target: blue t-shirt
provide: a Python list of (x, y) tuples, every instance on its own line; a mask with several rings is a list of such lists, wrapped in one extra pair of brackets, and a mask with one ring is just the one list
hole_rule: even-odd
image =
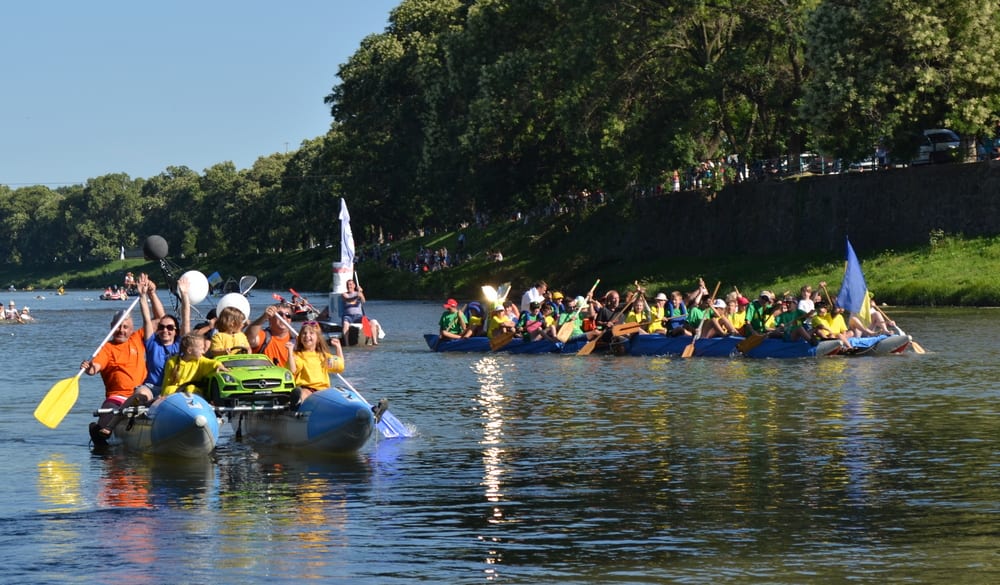
[(162, 384), (164, 369), (167, 359), (171, 356), (180, 353), (180, 341), (178, 340), (168, 346), (163, 345), (155, 334), (145, 341), (146, 356), (147, 376), (143, 383), (159, 388)]

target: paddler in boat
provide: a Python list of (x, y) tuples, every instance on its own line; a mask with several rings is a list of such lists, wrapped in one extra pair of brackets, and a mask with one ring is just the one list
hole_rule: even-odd
[(603, 302), (593, 301), (598, 307), (594, 315), (595, 329), (587, 334), (589, 340), (599, 336), (606, 342), (612, 341), (612, 329), (614, 325), (622, 323), (624, 316), (618, 312), (620, 301), (620, 295), (617, 290), (611, 289), (604, 294)]
[(585, 334), (583, 330), (583, 319), (590, 316), (589, 311), (590, 308), (584, 296), (577, 296), (569, 301), (567, 305), (567, 310), (559, 316), (556, 327), (557, 331), (566, 323), (572, 322), (572, 332), (568, 339), (572, 339)]
[[(291, 308), (285, 303), (267, 306), (262, 315), (250, 323), (245, 333), (250, 343), (252, 352), (267, 355), (276, 366), (287, 367), (288, 359), (288, 345), (292, 340), (290, 331), (286, 325), (292, 318)], [(261, 328), (266, 320), (268, 328)]]
[(10, 300), (7, 308), (4, 312), (4, 319), (11, 320), (17, 320), (19, 315), (17, 310), (16, 305), (14, 300)]
[(439, 340), (461, 339), (466, 327), (463, 314), (459, 311), (458, 301), (450, 297), (442, 306), (444, 310), (439, 320)]
[(305, 321), (300, 329), (295, 342), (289, 342), (287, 346), (289, 351), (288, 368), (293, 373), (295, 388), (291, 394), (289, 408), (296, 411), (303, 401), (314, 392), (330, 388), (329, 374), (343, 372), (345, 368), (344, 357), (340, 340), (335, 338), (330, 340), (330, 346), (325, 342), (319, 323), (315, 321)]
[(486, 328), (487, 337), (492, 338), (504, 333), (510, 333), (515, 331), (516, 327), (515, 323), (508, 316), (502, 303), (496, 303), (493, 308), (492, 314), (488, 320)]
[[(642, 324), (642, 327), (648, 327), (652, 320), (652, 312), (646, 305), (645, 298), (641, 296), (636, 299), (631, 308), (627, 313), (624, 319), (624, 323), (637, 323)], [(641, 327), (637, 333), (642, 334), (650, 333), (645, 329)]]
[(667, 331), (666, 327), (667, 323), (667, 311), (666, 306), (668, 299), (665, 293), (661, 292), (654, 297), (654, 302), (649, 309), (649, 317), (650, 323), (647, 329), (648, 333), (653, 334), (665, 334)]
[[(131, 315), (125, 314), (125, 310), (120, 310), (114, 314), (111, 320), (112, 327), (122, 319), (108, 343), (103, 346), (97, 356), (81, 363), (81, 369), (88, 375), (100, 374), (105, 387), (105, 399), (101, 406), (102, 409), (120, 409), (126, 406), (148, 404), (152, 399), (152, 393), (142, 384), (146, 377), (144, 331), (135, 330)], [(116, 416), (110, 413), (104, 413), (99, 416), (98, 421), (90, 424), (90, 435), (96, 445), (106, 444), (111, 435)]]

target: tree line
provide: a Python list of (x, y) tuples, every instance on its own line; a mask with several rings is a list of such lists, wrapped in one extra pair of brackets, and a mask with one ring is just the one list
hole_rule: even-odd
[(1000, 0), (965, 3), (940, 0), (859, 0), (855, 2), (804, 0), (404, 0), (392, 11), (385, 31), (367, 37), (339, 71), (339, 81), (324, 98), (332, 114), (327, 134), (304, 142), (296, 152), (262, 157), (248, 170), (223, 162), (200, 173), (174, 166), (148, 180), (113, 173), (70, 188), (0, 188), (0, 260), (19, 262), (113, 257), (121, 246), (137, 246), (142, 236), (158, 232), (186, 255), (251, 250), (270, 251), (336, 242), (339, 197), (348, 199), (356, 238), (446, 226), (539, 206), (586, 189), (613, 193), (667, 183), (675, 170), (729, 156), (745, 162), (812, 150), (849, 161), (871, 155), (877, 143), (904, 157), (916, 149), (914, 137), (923, 128), (949, 127), (968, 139), (994, 135), (1000, 113)]

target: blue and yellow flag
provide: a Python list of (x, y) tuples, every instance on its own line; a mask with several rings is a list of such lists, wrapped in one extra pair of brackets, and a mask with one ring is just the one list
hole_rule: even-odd
[(868, 327), (871, 323), (870, 297), (860, 264), (853, 248), (847, 238), (847, 256), (843, 281), (835, 303), (847, 311), (852, 315), (857, 316)]

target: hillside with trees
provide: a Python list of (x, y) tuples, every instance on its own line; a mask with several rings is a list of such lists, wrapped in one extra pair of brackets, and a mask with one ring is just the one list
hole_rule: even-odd
[[(628, 0), (404, 0), (392, 11), (386, 31), (367, 37), (338, 73), (341, 81), (324, 97), (333, 118), (328, 133), (302, 143), (293, 153), (264, 155), (248, 170), (224, 161), (200, 172), (172, 165), (150, 179), (111, 173), (68, 188), (0, 186), (0, 261), (14, 265), (116, 258), (121, 247), (137, 248), (146, 234), (162, 234), (184, 256), (307, 249), (337, 241), (336, 220), (340, 196), (351, 206), (355, 237), (362, 243), (526, 213), (588, 194), (654, 191), (704, 161), (735, 161), (747, 170), (753, 162), (808, 151), (848, 161), (870, 156), (877, 142), (904, 157), (913, 147), (911, 136), (922, 128), (949, 127), (964, 136), (970, 153), (977, 138), (992, 138), (1000, 115), (999, 2), (864, 0), (848, 4), (815, 0), (704, 1)], [(738, 173), (701, 186), (714, 189), (740, 178)]]

